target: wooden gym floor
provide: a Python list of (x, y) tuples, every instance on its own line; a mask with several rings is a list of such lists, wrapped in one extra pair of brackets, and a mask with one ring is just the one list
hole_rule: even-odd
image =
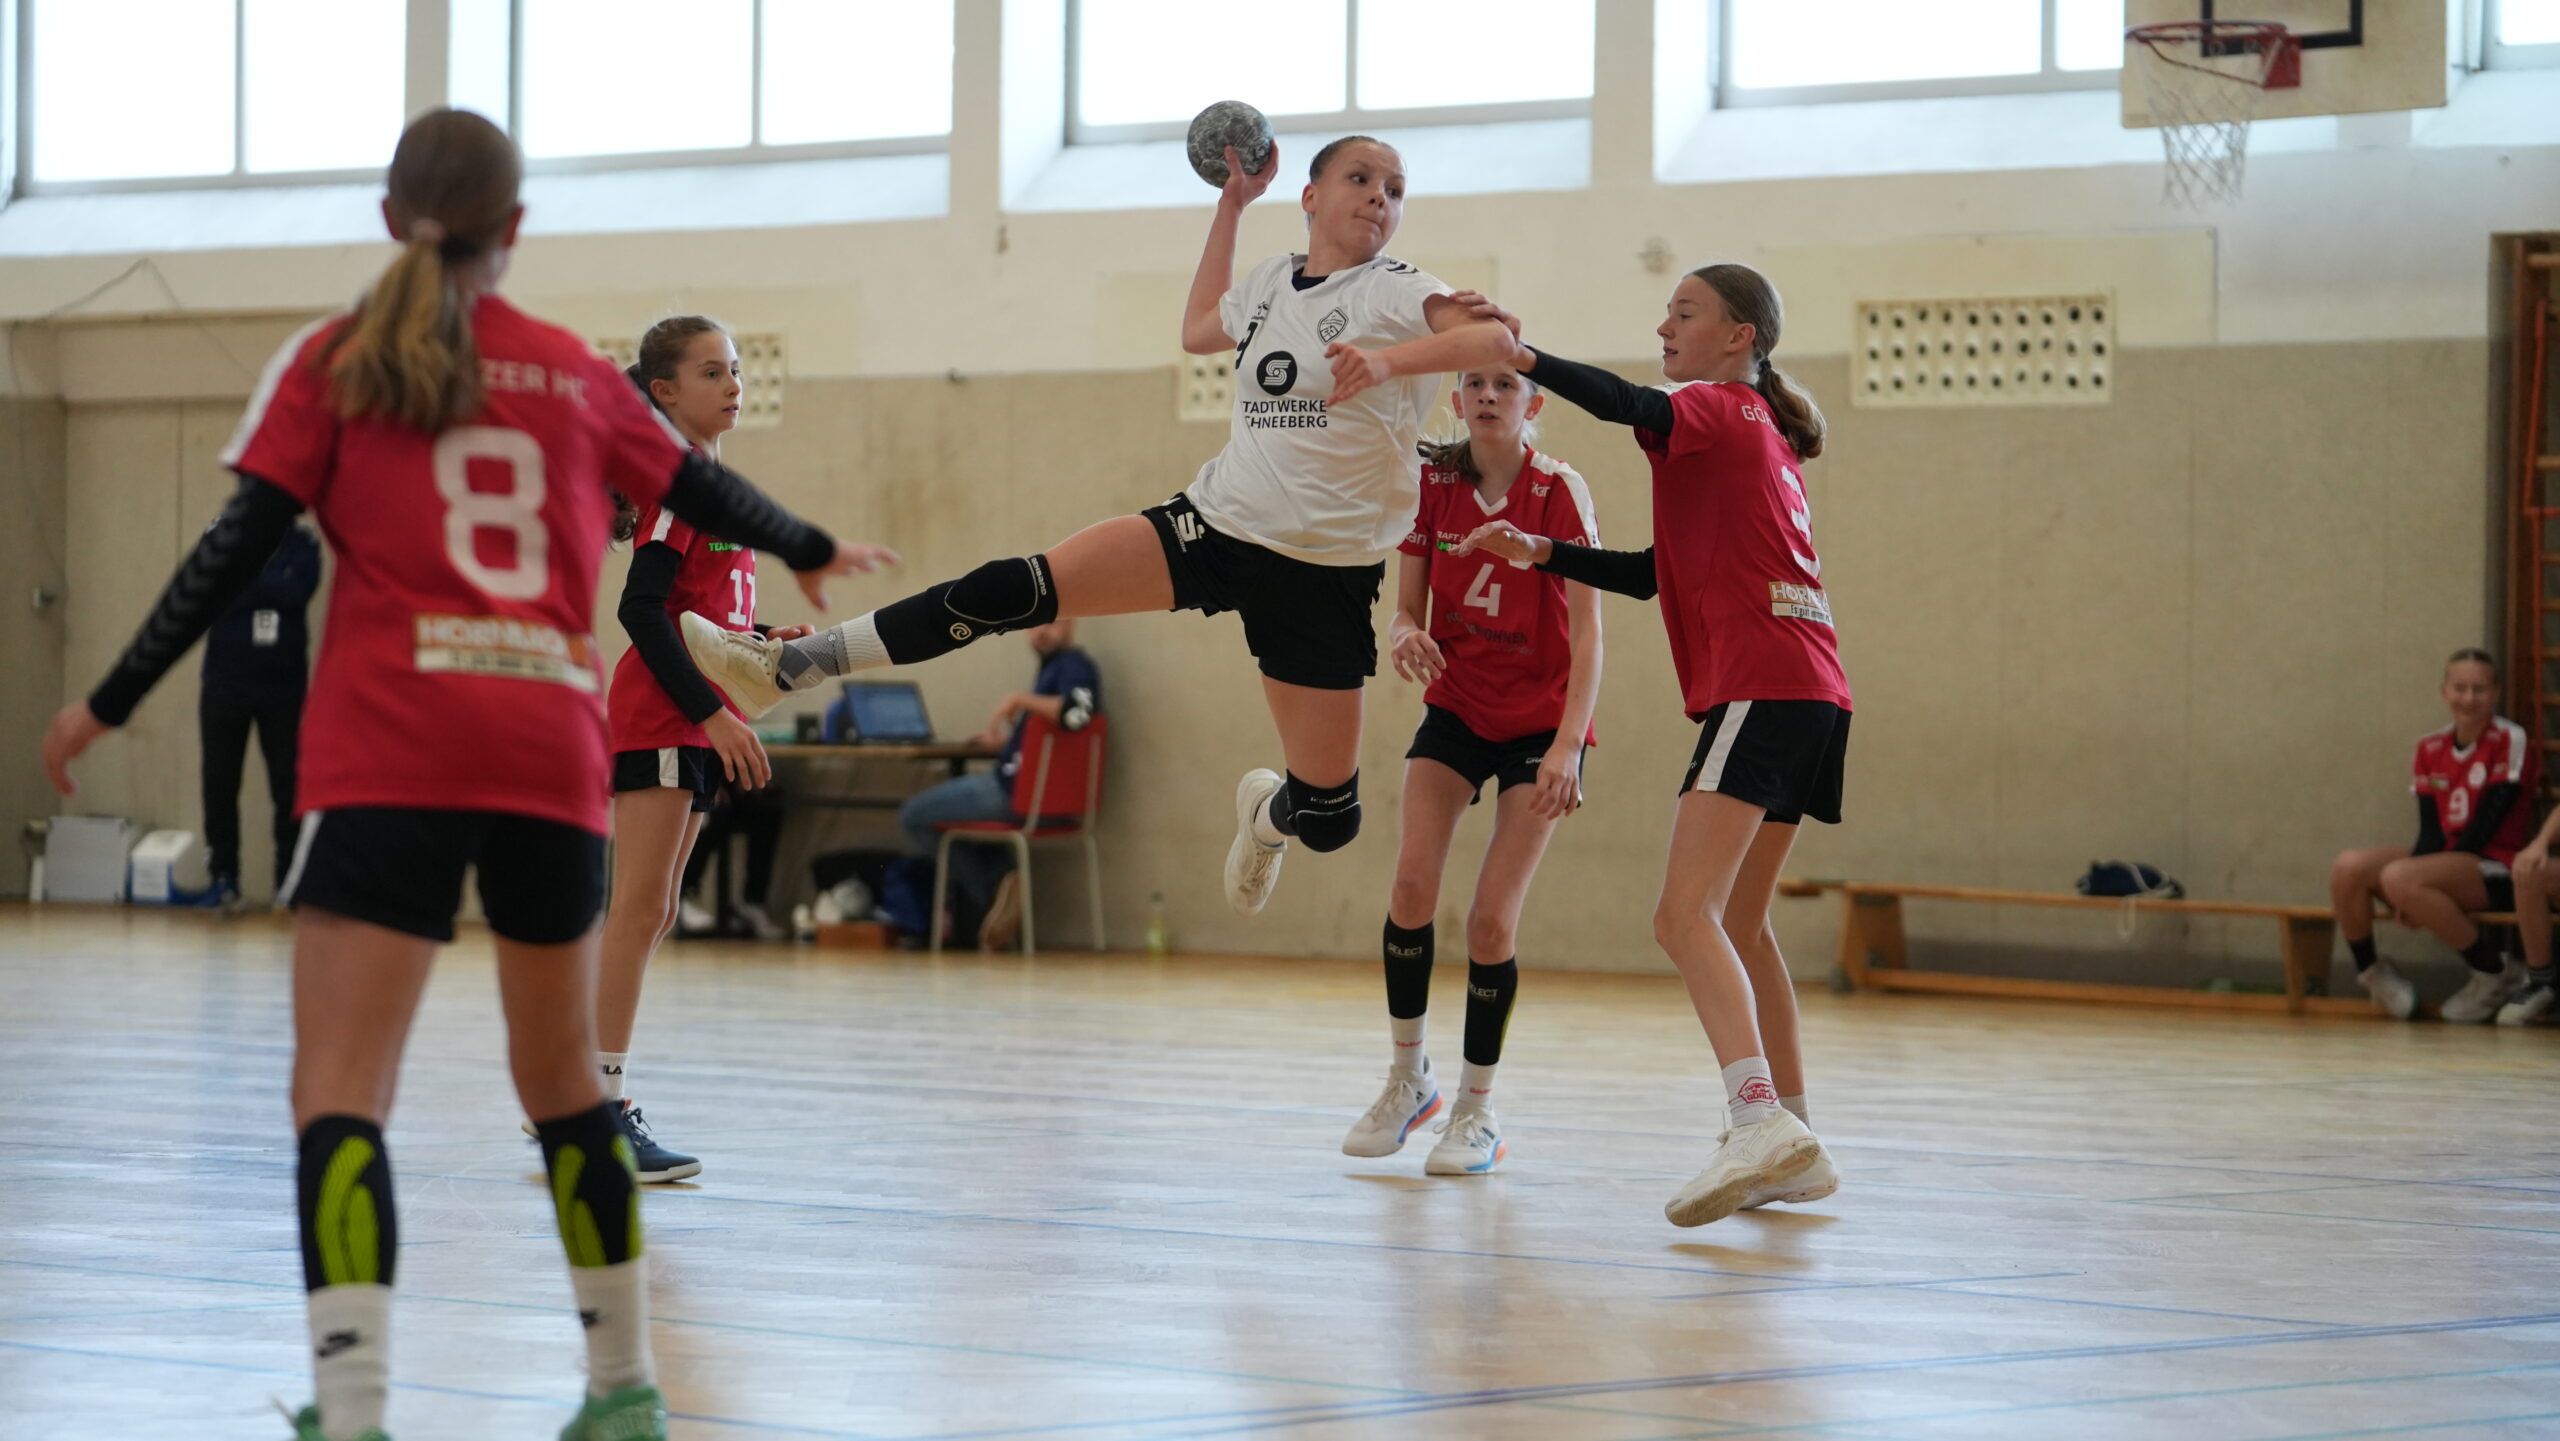
[[(649, 1194), (659, 1364), (684, 1437), (1117, 1438), (1964, 1438), (2560, 1437), (2560, 1033), (1807, 993), (1814, 1115), (1847, 1176), (1834, 1201), (1675, 1231), (1658, 1209), (1714, 1142), (1713, 1064), (1670, 980), (1530, 972), (1501, 1089), (1514, 1159), (1498, 1177), (1426, 1181), (1421, 1141), (1383, 1162), (1342, 1157), (1337, 1140), (1383, 1074), (1379, 984), (1371, 966), (1289, 961), (854, 957), (777, 947), (678, 946), (660, 961), (635, 1062), (635, 1091), (668, 1142), (706, 1157), (703, 1183)], [(267, 1398), (307, 1399), (287, 1120), (284, 932), (277, 922), (7, 907), (0, 918), (0, 1431), (10, 1438), (280, 1438)], [(413, 1043), (391, 1140), (403, 1211), (393, 1432), (405, 1440), (551, 1436), (578, 1387), (579, 1341), (533, 1151), (515, 1130), (485, 949), (466, 941), (442, 967)], [(1437, 1057), (1455, 1073), (1457, 973), (1442, 967)]]

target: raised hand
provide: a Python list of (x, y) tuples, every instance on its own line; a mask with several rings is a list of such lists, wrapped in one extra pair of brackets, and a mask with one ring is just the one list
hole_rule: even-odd
[(1263, 168), (1259, 173), (1248, 173), (1238, 151), (1232, 146), (1224, 148), (1224, 157), (1229, 173), (1221, 194), (1221, 203), (1241, 209), (1265, 193), (1280, 171), (1280, 147), (1274, 140)]

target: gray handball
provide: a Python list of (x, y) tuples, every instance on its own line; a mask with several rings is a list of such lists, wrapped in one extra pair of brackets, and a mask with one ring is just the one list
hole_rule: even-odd
[(1241, 101), (1227, 100), (1211, 104), (1196, 116), (1189, 126), (1187, 145), (1189, 162), (1203, 180), (1223, 190), (1229, 176), (1224, 150), (1232, 146), (1246, 165), (1247, 175), (1259, 175), (1270, 163), (1274, 137), (1267, 118), (1256, 108)]

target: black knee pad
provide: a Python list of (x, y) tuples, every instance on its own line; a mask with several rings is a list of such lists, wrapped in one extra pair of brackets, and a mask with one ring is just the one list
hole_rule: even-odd
[(1045, 625), (1058, 617), (1058, 601), (1044, 554), (988, 562), (950, 584), (942, 599), (947, 610), (983, 633), (1002, 633)]
[(1286, 782), (1290, 797), (1290, 830), (1313, 852), (1330, 852), (1348, 845), (1360, 833), (1361, 809), (1358, 792), (1358, 772), (1338, 787), (1322, 789), (1312, 787), (1291, 773)]

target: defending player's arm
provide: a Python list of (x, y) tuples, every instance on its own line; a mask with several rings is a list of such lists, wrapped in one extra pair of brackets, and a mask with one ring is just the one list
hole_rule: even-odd
[(1670, 395), (1661, 389), (1634, 384), (1606, 370), (1559, 357), (1522, 344), (1511, 363), (1523, 373), (1531, 374), (1542, 387), (1602, 420), (1664, 435), (1673, 433), (1675, 415)]
[(1233, 285), (1233, 271), (1239, 221), (1246, 206), (1265, 192), (1279, 170), (1279, 148), (1275, 141), (1263, 170), (1257, 175), (1247, 174), (1236, 151), (1230, 146), (1225, 153), (1229, 179), (1222, 189), (1186, 304), (1182, 327), (1182, 344), (1187, 354), (1212, 354), (1235, 349), (1239, 341), (1228, 330), (1221, 313), (1221, 302)]
[(62, 707), (49, 727), (41, 748), (44, 765), (57, 790), (67, 796), (75, 791), (66, 767), (106, 730), (123, 725), (147, 693), (256, 581), (303, 509), (301, 501), (267, 481), (244, 475), (240, 487), (180, 566), (133, 640), (89, 697)]
[(1508, 327), (1496, 320), (1474, 318), (1468, 306), (1453, 296), (1444, 294), (1427, 297), (1422, 308), (1434, 334), (1378, 349), (1363, 349), (1337, 341), (1327, 346), (1325, 354), (1332, 367), (1335, 387), (1327, 403), (1336, 406), (1375, 386), (1400, 376), (1452, 373), (1509, 363), (1520, 347)]
[(867, 572), (899, 561), (896, 551), (869, 543), (842, 543), (787, 511), (738, 474), (688, 448), (661, 500), (664, 507), (703, 533), (721, 536), (782, 559), (794, 572), (803, 592), (818, 608), (825, 608), (823, 576)]
[(1445, 657), (1429, 633), (1430, 556), (1404, 553), (1398, 555), (1397, 602), (1389, 623), (1390, 657), (1399, 676), (1410, 682), (1429, 685), (1446, 669)]
[(1480, 550), (1507, 560), (1534, 566), (1591, 589), (1621, 594), (1640, 600), (1653, 600), (1658, 593), (1654, 548), (1626, 551), (1588, 547), (1524, 533), (1507, 521), (1492, 521), (1472, 532), (1453, 553), (1463, 556)]
[(1584, 741), (1589, 734), (1601, 679), (1603, 655), (1602, 629), (1598, 592), (1570, 579), (1565, 586), (1571, 649), (1571, 661), (1563, 715), (1549, 752), (1541, 761), (1533, 810), (1543, 818), (1558, 818), (1573, 813), (1581, 804), (1580, 767)]
[(718, 692), (693, 663), (667, 604), (684, 561), (684, 553), (668, 543), (654, 542), (641, 545), (634, 554), (616, 615), (646, 667), (687, 722), (700, 726), (724, 708)]

